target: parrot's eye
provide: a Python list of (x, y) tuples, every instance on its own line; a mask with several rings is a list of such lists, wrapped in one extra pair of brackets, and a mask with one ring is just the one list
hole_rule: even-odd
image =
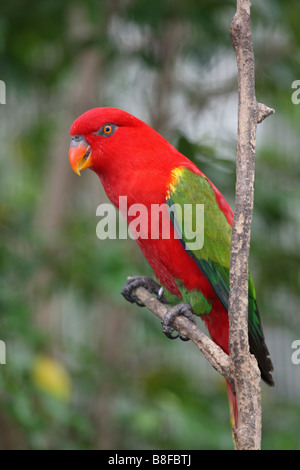
[(107, 135), (111, 133), (112, 131), (112, 127), (110, 125), (106, 125), (103, 129), (103, 132)]
[(73, 137), (72, 135), (72, 140), (73, 140), (77, 142), (80, 142), (78, 141), (82, 140), (82, 135), (74, 135)]
[(98, 132), (98, 134), (104, 137), (108, 137), (112, 135), (115, 131), (117, 128), (118, 127), (114, 124), (108, 123), (101, 127), (101, 128)]

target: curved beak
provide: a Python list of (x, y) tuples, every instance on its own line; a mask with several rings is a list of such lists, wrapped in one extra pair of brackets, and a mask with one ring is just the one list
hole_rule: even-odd
[(84, 169), (88, 168), (92, 165), (91, 160), (91, 148), (84, 139), (79, 142), (72, 140), (70, 145), (69, 152), (69, 160), (72, 168), (76, 174), (80, 175), (80, 171)]

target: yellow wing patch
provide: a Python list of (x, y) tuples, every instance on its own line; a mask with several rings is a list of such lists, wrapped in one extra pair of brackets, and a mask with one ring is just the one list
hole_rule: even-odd
[(174, 191), (176, 186), (178, 183), (183, 172), (185, 168), (186, 167), (180, 166), (182, 167), (175, 167), (173, 170), (172, 168), (170, 180), (166, 194), (166, 199), (168, 199), (173, 191)]

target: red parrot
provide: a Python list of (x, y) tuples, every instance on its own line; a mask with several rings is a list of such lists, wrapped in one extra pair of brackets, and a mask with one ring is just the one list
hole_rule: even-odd
[[(158, 283), (144, 276), (132, 278), (121, 291), (128, 301), (140, 303), (134, 295), (134, 289), (141, 285), (157, 295), (163, 301), (173, 305), (169, 312), (187, 315), (191, 313), (200, 316), (205, 323), (214, 342), (220, 346), (225, 353), (229, 354), (228, 344), (229, 332), (228, 312), (230, 249), (233, 214), (231, 208), (217, 188), (188, 158), (183, 155), (150, 126), (126, 112), (115, 108), (96, 108), (88, 111), (75, 120), (70, 129), (71, 139), (69, 157), (72, 168), (78, 175), (82, 169), (90, 168), (98, 175), (108, 197), (118, 210), (120, 197), (127, 197), (127, 209), (120, 208), (129, 225), (134, 218), (129, 207), (138, 203), (147, 208), (147, 233), (135, 239), (150, 264)], [(254, 285), (249, 272), (249, 301), (248, 314), (250, 351), (256, 356), (263, 380), (270, 385), (274, 385), (271, 373), (273, 367), (265, 341), (256, 300)], [(184, 221), (183, 229), (178, 230), (180, 219), (178, 208), (194, 207), (198, 204), (204, 204), (204, 243), (200, 246), (191, 245), (192, 229)], [(161, 226), (157, 235), (151, 236), (152, 211), (154, 205), (161, 207), (162, 218), (169, 224), (170, 234), (167, 238), (163, 236)], [(236, 397), (227, 383), (232, 425), (237, 426), (238, 415)], [(164, 332), (171, 338), (170, 324), (164, 324)], [(195, 223), (195, 215), (191, 219)]]

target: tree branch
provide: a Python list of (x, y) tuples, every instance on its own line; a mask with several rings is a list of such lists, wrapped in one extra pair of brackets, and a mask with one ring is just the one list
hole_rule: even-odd
[[(184, 316), (177, 316), (172, 325), (181, 335), (189, 338), (199, 349), (214, 368), (227, 380), (234, 386), (232, 378), (232, 374), (230, 369), (231, 365), (228, 355), (224, 353), (222, 349), (217, 345), (207, 336), (192, 322)], [(135, 296), (152, 312), (162, 320), (168, 311), (168, 307), (154, 297), (143, 287), (140, 287), (135, 290)]]
[(275, 110), (266, 106), (266, 105), (261, 103), (257, 103), (258, 107), (258, 112), (257, 123), (261, 123), (265, 118), (275, 113)]
[(250, 7), (250, 0), (237, 0), (237, 11), (232, 21), (230, 33), (233, 46), (236, 53), (238, 72), (238, 91), (239, 95), (238, 116), (238, 130), (236, 172), (236, 187), (235, 208), (232, 234), (230, 276), (229, 321), (230, 328), (229, 339), (229, 350), (233, 366), (235, 386), (239, 412), (239, 421), (235, 436), (237, 449), (259, 449), (261, 440), (261, 377), (256, 360), (249, 352), (248, 329), (248, 262), (254, 193), (255, 159), (256, 132), (257, 124), (275, 111), (262, 104), (257, 103), (255, 93), (255, 69), (251, 30)]

